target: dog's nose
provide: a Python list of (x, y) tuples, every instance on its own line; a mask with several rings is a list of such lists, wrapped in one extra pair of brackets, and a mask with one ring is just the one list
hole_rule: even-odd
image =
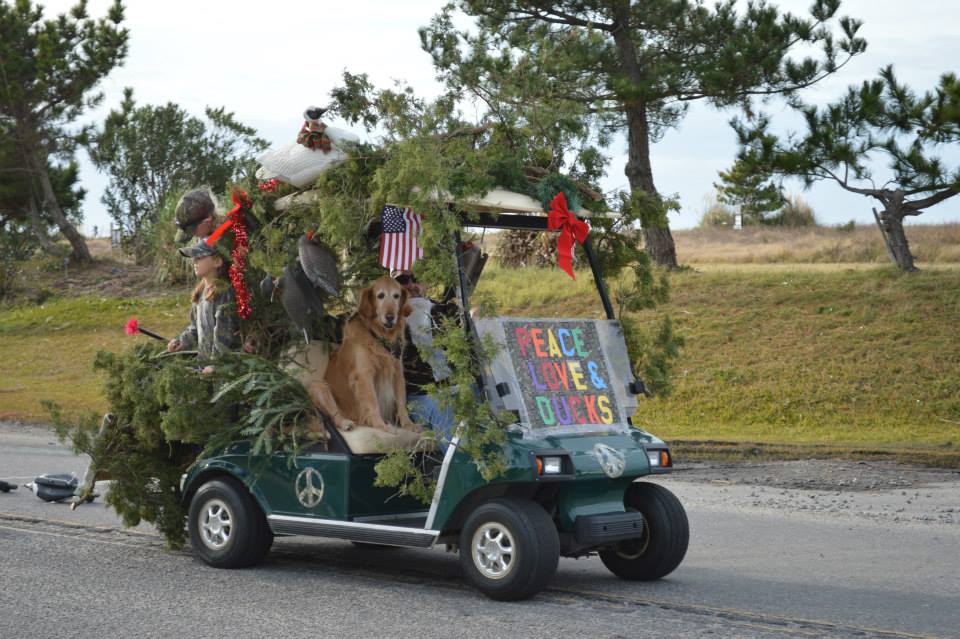
[(396, 316), (393, 314), (387, 314), (385, 317), (388, 326), (392, 326), (396, 320)]

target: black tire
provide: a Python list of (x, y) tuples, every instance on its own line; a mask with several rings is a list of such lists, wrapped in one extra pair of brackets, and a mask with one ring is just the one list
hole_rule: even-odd
[[(554, 574), (558, 565), (560, 548), (556, 526), (542, 507), (530, 500), (507, 498), (499, 498), (481, 505), (470, 514), (461, 531), (459, 551), (462, 570), (469, 581), (485, 595), (495, 600), (512, 601), (529, 598), (543, 589)], [(484, 543), (485, 551), (479, 547), (480, 542)], [(510, 552), (502, 552), (505, 547)]]
[(612, 547), (600, 551), (600, 557), (605, 566), (613, 573), (622, 579), (646, 581), (659, 579), (672, 572), (682, 561), (687, 551), (689, 540), (689, 523), (683, 506), (672, 492), (658, 484), (643, 482), (634, 482), (627, 488), (624, 501), (627, 509), (639, 511), (644, 516), (644, 536), (619, 542)]
[(240, 568), (253, 566), (261, 561), (272, 545), (273, 537), (263, 512), (243, 484), (237, 480), (227, 477), (219, 477), (203, 484), (191, 500), (188, 519), (188, 529), (193, 550), (205, 563), (218, 568)]

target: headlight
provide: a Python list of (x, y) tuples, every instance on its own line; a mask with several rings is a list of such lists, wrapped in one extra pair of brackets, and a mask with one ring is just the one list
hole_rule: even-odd
[(562, 457), (543, 457), (543, 474), (558, 474), (562, 472)]
[(538, 475), (555, 475), (563, 473), (563, 457), (559, 456), (536, 456), (535, 461)]

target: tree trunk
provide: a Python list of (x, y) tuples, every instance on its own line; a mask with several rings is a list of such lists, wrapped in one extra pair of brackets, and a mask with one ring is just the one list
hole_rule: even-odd
[(905, 272), (915, 272), (919, 270), (914, 264), (914, 259), (910, 251), (908, 243), (903, 226), (903, 212), (888, 207), (879, 215), (883, 237), (892, 258), (899, 269)]
[[(660, 198), (653, 181), (650, 159), (650, 135), (647, 114), (647, 105), (641, 97), (624, 103), (627, 122), (628, 144), (628, 160), (624, 169), (633, 195), (640, 189), (659, 203)], [(625, 74), (635, 86), (642, 85), (645, 80), (645, 72), (638, 59), (636, 43), (631, 39), (629, 29), (625, 28), (631, 19), (630, 2), (620, 2), (612, 6), (615, 21), (621, 28), (614, 29), (613, 36), (617, 49), (617, 56)], [(640, 217), (646, 249), (655, 264), (672, 269), (678, 266), (674, 242), (665, 213)]]
[(668, 226), (664, 226), (645, 228), (642, 229), (644, 237), (645, 248), (655, 263), (661, 266), (673, 269), (678, 267), (675, 245), (671, 232)]
[(46, 163), (34, 158), (34, 170), (43, 191), (44, 199), (44, 207), (51, 215), (54, 221), (72, 246), (72, 258), (77, 262), (91, 262), (92, 258), (85, 240), (70, 221), (66, 217), (57, 199), (46, 167)]
[(35, 198), (31, 192), (28, 201), (27, 212), (33, 234), (37, 239), (42, 250), (47, 253), (53, 255), (62, 255), (61, 247), (58, 247), (48, 235), (46, 231), (46, 225), (42, 219)]
[[(628, 137), (628, 160), (625, 170), (632, 192), (641, 190), (659, 202), (660, 197), (654, 184), (650, 160), (649, 131), (645, 106), (641, 104), (627, 107)], [(646, 251), (657, 265), (673, 269), (678, 267), (675, 245), (665, 214), (641, 218), (642, 229)]]

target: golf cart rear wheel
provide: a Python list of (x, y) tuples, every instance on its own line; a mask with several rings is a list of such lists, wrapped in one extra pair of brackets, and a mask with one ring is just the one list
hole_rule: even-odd
[(263, 512), (248, 491), (239, 481), (226, 477), (219, 477), (203, 484), (191, 500), (188, 518), (188, 527), (193, 551), (207, 564), (220, 568), (239, 568), (253, 566), (262, 560), (272, 545), (273, 537)]
[(559, 557), (559, 538), (554, 523), (542, 507), (530, 500), (507, 498), (499, 498), (481, 505), (468, 518), (460, 534), (460, 561), (464, 574), (475, 587), (490, 598), (507, 601), (529, 598), (544, 588), (557, 569)]
[(689, 526), (687, 517), (682, 505), (674, 494), (659, 484), (643, 482), (634, 482), (627, 488), (624, 501), (626, 509), (638, 511), (643, 515), (645, 522), (643, 535), (639, 538), (620, 541), (612, 547), (600, 551), (600, 557), (605, 566), (618, 577), (629, 580), (656, 580), (672, 572), (681, 562), (687, 550), (689, 538)]

